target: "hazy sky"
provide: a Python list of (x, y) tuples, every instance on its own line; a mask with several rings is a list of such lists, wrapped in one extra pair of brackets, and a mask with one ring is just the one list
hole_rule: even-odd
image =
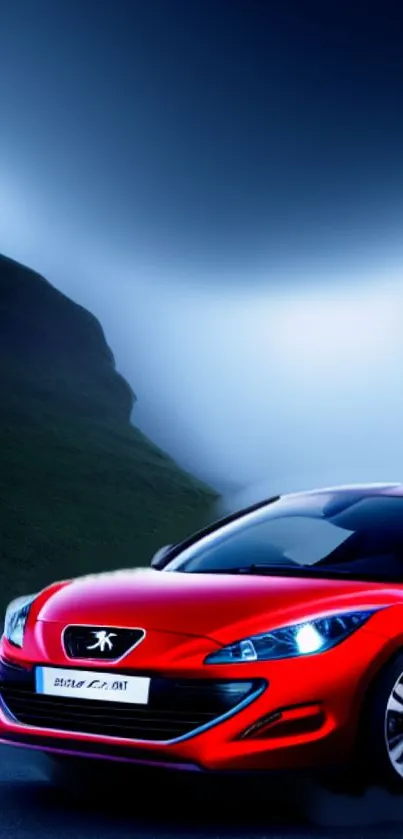
[(100, 318), (119, 365), (139, 396), (133, 420), (180, 461), (211, 481), (261, 485), (272, 492), (352, 480), (403, 480), (403, 25), (398, 3), (351, 0), (181, 0), (34, 0), (0, 0), (0, 249), (8, 255), (28, 263)]

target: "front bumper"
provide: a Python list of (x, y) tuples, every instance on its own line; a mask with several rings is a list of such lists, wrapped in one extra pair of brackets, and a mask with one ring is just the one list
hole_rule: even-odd
[[(8, 660), (9, 649), (3, 639), (0, 662), (0, 741), (58, 753), (101, 758), (174, 768), (223, 772), (296, 769), (335, 766), (345, 763), (353, 749), (363, 696), (383, 654), (385, 640), (374, 633), (362, 631), (356, 633), (341, 645), (324, 654), (289, 660), (252, 664), (214, 666), (182, 671), (177, 667), (149, 674), (155, 687), (154, 698), (161, 711), (165, 701), (179, 685), (187, 695), (185, 716), (192, 712), (193, 727), (179, 731), (176, 710), (166, 713), (163, 736), (158, 740), (158, 728), (162, 718), (154, 719), (153, 737), (132, 727), (138, 723), (131, 717), (127, 725), (123, 717), (127, 709), (115, 709), (120, 722), (112, 733), (110, 728), (94, 723), (111, 703), (96, 703), (99, 707), (90, 709), (76, 708), (68, 720), (69, 709), (44, 705), (38, 707), (34, 687), (35, 662), (26, 662), (18, 652), (18, 660)], [(229, 694), (242, 684), (249, 686), (243, 694)], [(209, 711), (211, 717), (201, 725), (201, 714)], [(216, 685), (225, 686), (217, 701)], [(154, 702), (151, 712), (160, 713)], [(171, 727), (165, 725), (167, 719), (171, 719)], [(142, 669), (137, 675), (146, 675)]]
[[(252, 703), (268, 686), (264, 679), (240, 679), (236, 680), (167, 678), (155, 676), (151, 680), (148, 702), (140, 705), (127, 702), (50, 695), (36, 692), (35, 666), (21, 667), (1, 659), (0, 664), (0, 709), (10, 723), (22, 724), (27, 733), (45, 727), (61, 734), (95, 736), (112, 742), (125, 741), (131, 743), (142, 742), (166, 747), (187, 741), (222, 723)], [(92, 672), (102, 680), (102, 674), (110, 675), (111, 669), (98, 667)], [(74, 675), (83, 668), (63, 668), (64, 673)], [(119, 678), (134, 676), (133, 672), (119, 669)]]

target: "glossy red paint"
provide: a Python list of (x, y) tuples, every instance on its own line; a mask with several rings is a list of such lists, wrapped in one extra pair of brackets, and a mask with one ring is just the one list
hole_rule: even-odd
[[(213, 770), (291, 768), (341, 762), (353, 746), (362, 699), (374, 674), (399, 643), (398, 627), (403, 627), (403, 588), (371, 584), (317, 580), (245, 577), (135, 571), (83, 579), (54, 587), (39, 597), (29, 617), (23, 649), (19, 650), (2, 637), (0, 654), (2, 658), (28, 669), (38, 664), (72, 667), (72, 662), (63, 650), (62, 633), (67, 623), (119, 626), (140, 626), (146, 628), (146, 638), (124, 660), (124, 671), (172, 677), (227, 680), (265, 678), (269, 686), (253, 702), (218, 724), (181, 742), (164, 745), (159, 742), (139, 741), (79, 733), (71, 734), (42, 727), (29, 728), (12, 721), (3, 709), (0, 713), (0, 737), (21, 737), (31, 744), (44, 735), (70, 751), (80, 751), (81, 742), (103, 744), (107, 757), (109, 745), (131, 747), (136, 760), (136, 746), (161, 759), (164, 753), (179, 764), (190, 764)], [(266, 662), (208, 666), (204, 662), (206, 655), (231, 640), (340, 609), (369, 608), (374, 606), (385, 606), (348, 639), (328, 652), (296, 658)], [(273, 724), (267, 727), (265, 736), (242, 736), (257, 720), (281, 713), (285, 720), (298, 717), (302, 722), (295, 734)], [(318, 725), (303, 725), (304, 716), (309, 721), (305, 706), (314, 706)], [(78, 662), (81, 668), (99, 670), (99, 663), (89, 659)], [(108, 664), (109, 671), (122, 671), (123, 662)]]
[(301, 605), (304, 620), (309, 618), (311, 609), (315, 615), (337, 609), (366, 608), (395, 602), (397, 595), (375, 584), (335, 580), (203, 574), (163, 573), (152, 570), (136, 570), (78, 580), (61, 589), (33, 610), (29, 623), (31, 627), (37, 620), (46, 622), (104, 624), (130, 626), (137, 625), (153, 631), (208, 637), (224, 645), (235, 638), (276, 627), (279, 621), (285, 623), (301, 619)]
[[(0, 673), (10, 665), (21, 681), (29, 680), (39, 665), (89, 670), (131, 674), (169, 682), (197, 680), (204, 686), (215, 680), (230, 685), (240, 680), (259, 685), (245, 701), (240, 701), (228, 713), (184, 736), (153, 740), (76, 730), (47, 726), (46, 715), (40, 724), (30, 725), (14, 718), (2, 696), (0, 700), (0, 740), (50, 751), (184, 768), (221, 771), (287, 769), (345, 764), (353, 752), (364, 698), (374, 678), (395, 651), (403, 649), (403, 585), (398, 585), (311, 578), (179, 573), (136, 569), (57, 583), (40, 593), (30, 608), (22, 649), (13, 645), (3, 636), (0, 646)], [(352, 611), (377, 609), (367, 622), (342, 642), (328, 651), (281, 660), (207, 665), (206, 656), (228, 644), (248, 636), (341, 611)], [(139, 628), (145, 630), (145, 638), (119, 661), (106, 663), (90, 659), (71, 660), (63, 646), (63, 633), (67, 625)], [(401, 494), (402, 489), (395, 487), (367, 490), (373, 494)]]

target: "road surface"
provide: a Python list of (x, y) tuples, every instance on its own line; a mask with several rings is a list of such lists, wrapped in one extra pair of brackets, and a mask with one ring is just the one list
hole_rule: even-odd
[[(149, 775), (139, 784), (135, 777), (128, 776), (118, 777), (116, 790), (111, 788), (112, 780), (117, 778), (114, 764), (108, 763), (88, 798), (81, 799), (54, 786), (45, 775), (46, 761), (39, 755), (31, 751), (0, 746), (0, 839), (188, 839), (302, 839), (307, 836), (322, 839), (374, 837), (389, 839), (403, 836), (403, 801), (376, 791), (358, 802), (340, 798), (329, 800), (320, 797), (309, 807), (314, 823), (301, 816), (291, 793), (284, 792), (285, 801), (276, 806), (281, 797), (276, 792), (272, 798), (264, 790), (241, 783), (231, 784), (215, 781), (213, 785), (200, 784), (197, 777), (187, 778), (171, 773), (167, 775)], [(87, 777), (92, 769), (88, 763)]]

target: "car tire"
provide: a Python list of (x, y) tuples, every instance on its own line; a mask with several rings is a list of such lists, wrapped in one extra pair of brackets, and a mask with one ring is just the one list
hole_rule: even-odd
[(358, 740), (355, 764), (363, 779), (370, 784), (376, 784), (398, 793), (403, 793), (403, 652), (398, 652), (382, 669), (368, 692), (362, 716)]

